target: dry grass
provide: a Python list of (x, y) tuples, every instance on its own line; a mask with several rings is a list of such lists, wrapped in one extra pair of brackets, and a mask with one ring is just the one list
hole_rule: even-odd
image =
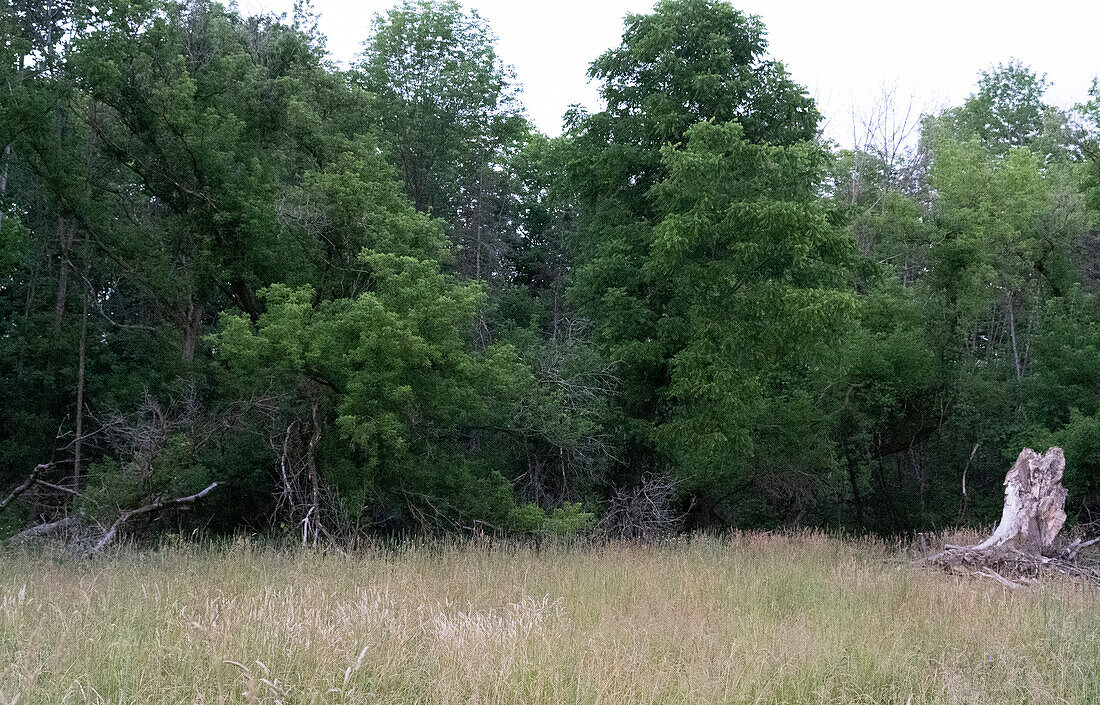
[(663, 545), (559, 548), (411, 545), (391, 550), (379, 547), (352, 555), (278, 551), (239, 543), (221, 548), (178, 546), (142, 553), (126, 551), (91, 565), (31, 554), (4, 556), (0, 563), (0, 703), (594, 703), (1100, 703), (1100, 593), (1082, 584), (1063, 581), (1010, 592), (995, 584), (916, 570), (881, 544), (845, 542), (820, 535), (774, 536), (746, 535), (674, 541)]

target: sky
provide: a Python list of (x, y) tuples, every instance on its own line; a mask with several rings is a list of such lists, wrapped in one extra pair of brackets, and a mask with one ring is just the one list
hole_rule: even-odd
[[(979, 71), (1016, 57), (1053, 82), (1047, 99), (1064, 108), (1084, 100), (1092, 79), (1100, 74), (1100, 51), (1096, 50), (1096, 31), (1100, 24), (1100, 3), (1095, 0), (1049, 0), (1043, 3), (1009, 0), (733, 0), (735, 7), (762, 18), (768, 30), (770, 55), (784, 62), (793, 78), (810, 90), (826, 120), (825, 135), (846, 147), (853, 142), (853, 120), (869, 115), (885, 90), (893, 92), (896, 104), (924, 112), (960, 103), (973, 91)], [(529, 116), (545, 134), (559, 135), (564, 112), (574, 103), (599, 109), (598, 87), (586, 79), (588, 64), (607, 49), (619, 45), (624, 15), (650, 11), (655, 0), (463, 0), (489, 22), (498, 38), (498, 54), (516, 70)], [(354, 59), (368, 36), (373, 15), (395, 4), (392, 0), (313, 0), (332, 56), (343, 63)], [(289, 11), (293, 0), (237, 0), (242, 12)]]

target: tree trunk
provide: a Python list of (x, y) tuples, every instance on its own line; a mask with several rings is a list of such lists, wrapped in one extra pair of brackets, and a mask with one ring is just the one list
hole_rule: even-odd
[[(80, 336), (78, 350), (78, 372), (76, 396), (76, 421), (74, 445), (74, 456), (73, 489), (79, 492), (81, 479), (82, 463), (83, 418), (85, 378), (86, 345), (88, 314), (88, 284), (85, 280), (82, 299), (82, 314)], [(85, 278), (89, 270), (87, 259), (87, 252), (85, 252)]]
[(321, 510), (320, 482), (316, 462), (315, 453), (317, 444), (320, 440), (321, 430), (318, 413), (318, 402), (312, 401), (312, 420), (313, 426), (307, 449), (306, 461), (308, 474), (311, 485), (311, 504), (303, 532), (303, 542), (305, 544), (309, 529), (309, 516), (313, 515), (313, 545), (317, 546), (318, 536), (322, 527), (320, 514)]
[(849, 454), (848, 461), (848, 473), (852, 496), (855, 515), (857, 533), (863, 534), (864, 529), (864, 510), (863, 501), (859, 486), (857, 471), (857, 465), (853, 459)]
[(1022, 377), (1020, 358), (1018, 350), (1014, 313), (1013, 294), (1009, 291), (1008, 300), (1008, 304), (1011, 338), (1016, 378), (1018, 382)]
[(8, 177), (8, 168), (11, 152), (11, 143), (5, 146), (3, 153), (3, 160), (2, 167), (0, 167), (0, 197), (6, 194), (6, 190)]
[(185, 363), (191, 363), (194, 357), (194, 353), (201, 330), (204, 307), (193, 302), (189, 302), (187, 311), (181, 317), (182, 356)]
[(1000, 565), (1020, 573), (1033, 572), (1070, 553), (1054, 545), (1066, 519), (1064, 508), (1067, 492), (1062, 484), (1065, 462), (1063, 450), (1053, 446), (1043, 456), (1028, 447), (1023, 450), (1004, 480), (1005, 497), (1001, 520), (991, 536), (979, 544), (970, 546), (947, 546), (945, 551), (931, 558), (932, 562), (951, 569), (976, 570), (976, 574), (992, 577), (1009, 586), (1017, 586), (992, 570), (992, 566)]
[(8, 167), (11, 151), (11, 145), (10, 143), (4, 147), (2, 165), (0, 168), (0, 230), (2, 230), (3, 225), (4, 211), (2, 202), (6, 192), (8, 176)]
[(1063, 450), (1058, 447), (1052, 447), (1044, 456), (1029, 448), (1023, 450), (1005, 480), (1005, 500), (1001, 520), (993, 534), (985, 541), (971, 548), (977, 551), (992, 550), (1009, 545), (1028, 555), (1039, 556), (1049, 553), (1066, 519), (1064, 508), (1067, 491), (1062, 485), (1065, 462)]
[(70, 263), (70, 252), (73, 236), (72, 228), (67, 228), (64, 218), (58, 217), (59, 244), (60, 248), (57, 297), (55, 307), (55, 326), (60, 326), (66, 307), (67, 286)]

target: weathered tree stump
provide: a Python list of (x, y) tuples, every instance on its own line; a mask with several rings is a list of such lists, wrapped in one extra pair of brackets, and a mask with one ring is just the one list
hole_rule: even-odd
[(1068, 491), (1062, 485), (1065, 462), (1063, 450), (1058, 447), (1051, 447), (1044, 456), (1029, 448), (1023, 450), (1005, 478), (1005, 500), (1001, 519), (994, 533), (982, 543), (968, 548), (973, 551), (994, 550), (1007, 546), (1033, 557), (1049, 555), (1066, 519), (1064, 508)]
[(995, 568), (1002, 568), (1018, 575), (1032, 575), (1048, 565), (1057, 564), (1060, 570), (1067, 565), (1066, 559), (1075, 559), (1080, 542), (1068, 548), (1059, 546), (1057, 540), (1066, 519), (1064, 508), (1068, 492), (1062, 485), (1065, 462), (1063, 450), (1053, 446), (1043, 455), (1029, 448), (1023, 450), (1005, 478), (1005, 497), (1001, 520), (992, 534), (983, 542), (970, 546), (946, 546), (945, 551), (929, 559), (933, 563), (949, 569), (970, 572), (992, 578), (1012, 587), (1017, 585), (996, 572)]

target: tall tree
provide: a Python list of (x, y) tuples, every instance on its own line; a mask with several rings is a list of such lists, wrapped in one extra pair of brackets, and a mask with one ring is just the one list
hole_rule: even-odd
[[(854, 297), (845, 290), (850, 246), (843, 232), (830, 222), (828, 204), (819, 196), (829, 154), (813, 142), (786, 147), (754, 144), (746, 140), (740, 123), (706, 123), (690, 128), (683, 148), (665, 147), (663, 151), (668, 177), (653, 189), (661, 219), (642, 270), (647, 286), (661, 302), (661, 318), (650, 334), (667, 356), (668, 387), (663, 391), (663, 412), (656, 420), (657, 447), (697, 486), (711, 495), (728, 498), (731, 486), (773, 486), (790, 480), (783, 462), (775, 462), (793, 447), (782, 438), (800, 438), (804, 464), (796, 472), (826, 477), (833, 466), (828, 444), (821, 441), (823, 420), (807, 402), (814, 383), (821, 384), (809, 370), (821, 364), (830, 342), (853, 311)], [(777, 434), (770, 430), (775, 418), (782, 418), (786, 427)]]
[[(572, 241), (578, 263), (570, 295), (595, 322), (595, 334), (623, 380), (617, 430), (624, 440), (625, 483), (690, 457), (690, 426), (705, 432), (717, 464), (729, 458), (732, 448), (753, 435), (749, 400), (758, 399), (761, 368), (719, 356), (708, 362), (708, 355), (733, 344), (728, 335), (751, 335), (748, 300), (798, 274), (786, 268), (806, 266), (831, 239), (824, 219), (812, 204), (802, 211), (817, 169), (810, 147), (781, 157), (788, 173), (768, 173), (756, 181), (750, 163), (773, 153), (752, 148), (767, 143), (781, 148), (814, 140), (819, 116), (803, 89), (790, 79), (781, 63), (768, 58), (762, 22), (715, 0), (663, 0), (650, 15), (629, 15), (620, 45), (594, 61), (589, 74), (600, 81), (606, 109), (593, 115), (575, 111), (569, 118), (574, 157), (569, 167), (578, 201), (579, 219)], [(794, 262), (778, 250), (765, 266), (769, 238), (789, 238), (801, 227), (808, 227)], [(724, 186), (687, 165), (703, 163), (743, 182)], [(681, 156), (676, 151), (692, 127), (710, 121), (715, 126), (696, 128), (698, 142)], [(761, 271), (738, 283), (755, 264), (765, 267)], [(719, 336), (718, 320), (736, 328)], [(654, 193), (654, 187), (669, 179), (674, 166), (679, 173)], [(787, 211), (787, 216), (757, 216), (761, 213)], [(739, 392), (746, 394), (746, 404), (735, 403)], [(790, 196), (802, 205), (781, 203)], [(744, 220), (723, 222), (727, 216)]]
[(373, 110), (389, 158), (396, 167), (417, 209), (444, 220), (457, 249), (457, 267), (464, 276), (485, 280), (503, 277), (511, 233), (507, 221), (512, 209), (508, 163), (532, 131), (523, 115), (512, 71), (497, 56), (494, 37), (487, 22), (474, 11), (467, 11), (456, 1), (407, 0), (375, 19), (372, 38), (368, 41), (358, 73), (359, 82), (375, 101)]

